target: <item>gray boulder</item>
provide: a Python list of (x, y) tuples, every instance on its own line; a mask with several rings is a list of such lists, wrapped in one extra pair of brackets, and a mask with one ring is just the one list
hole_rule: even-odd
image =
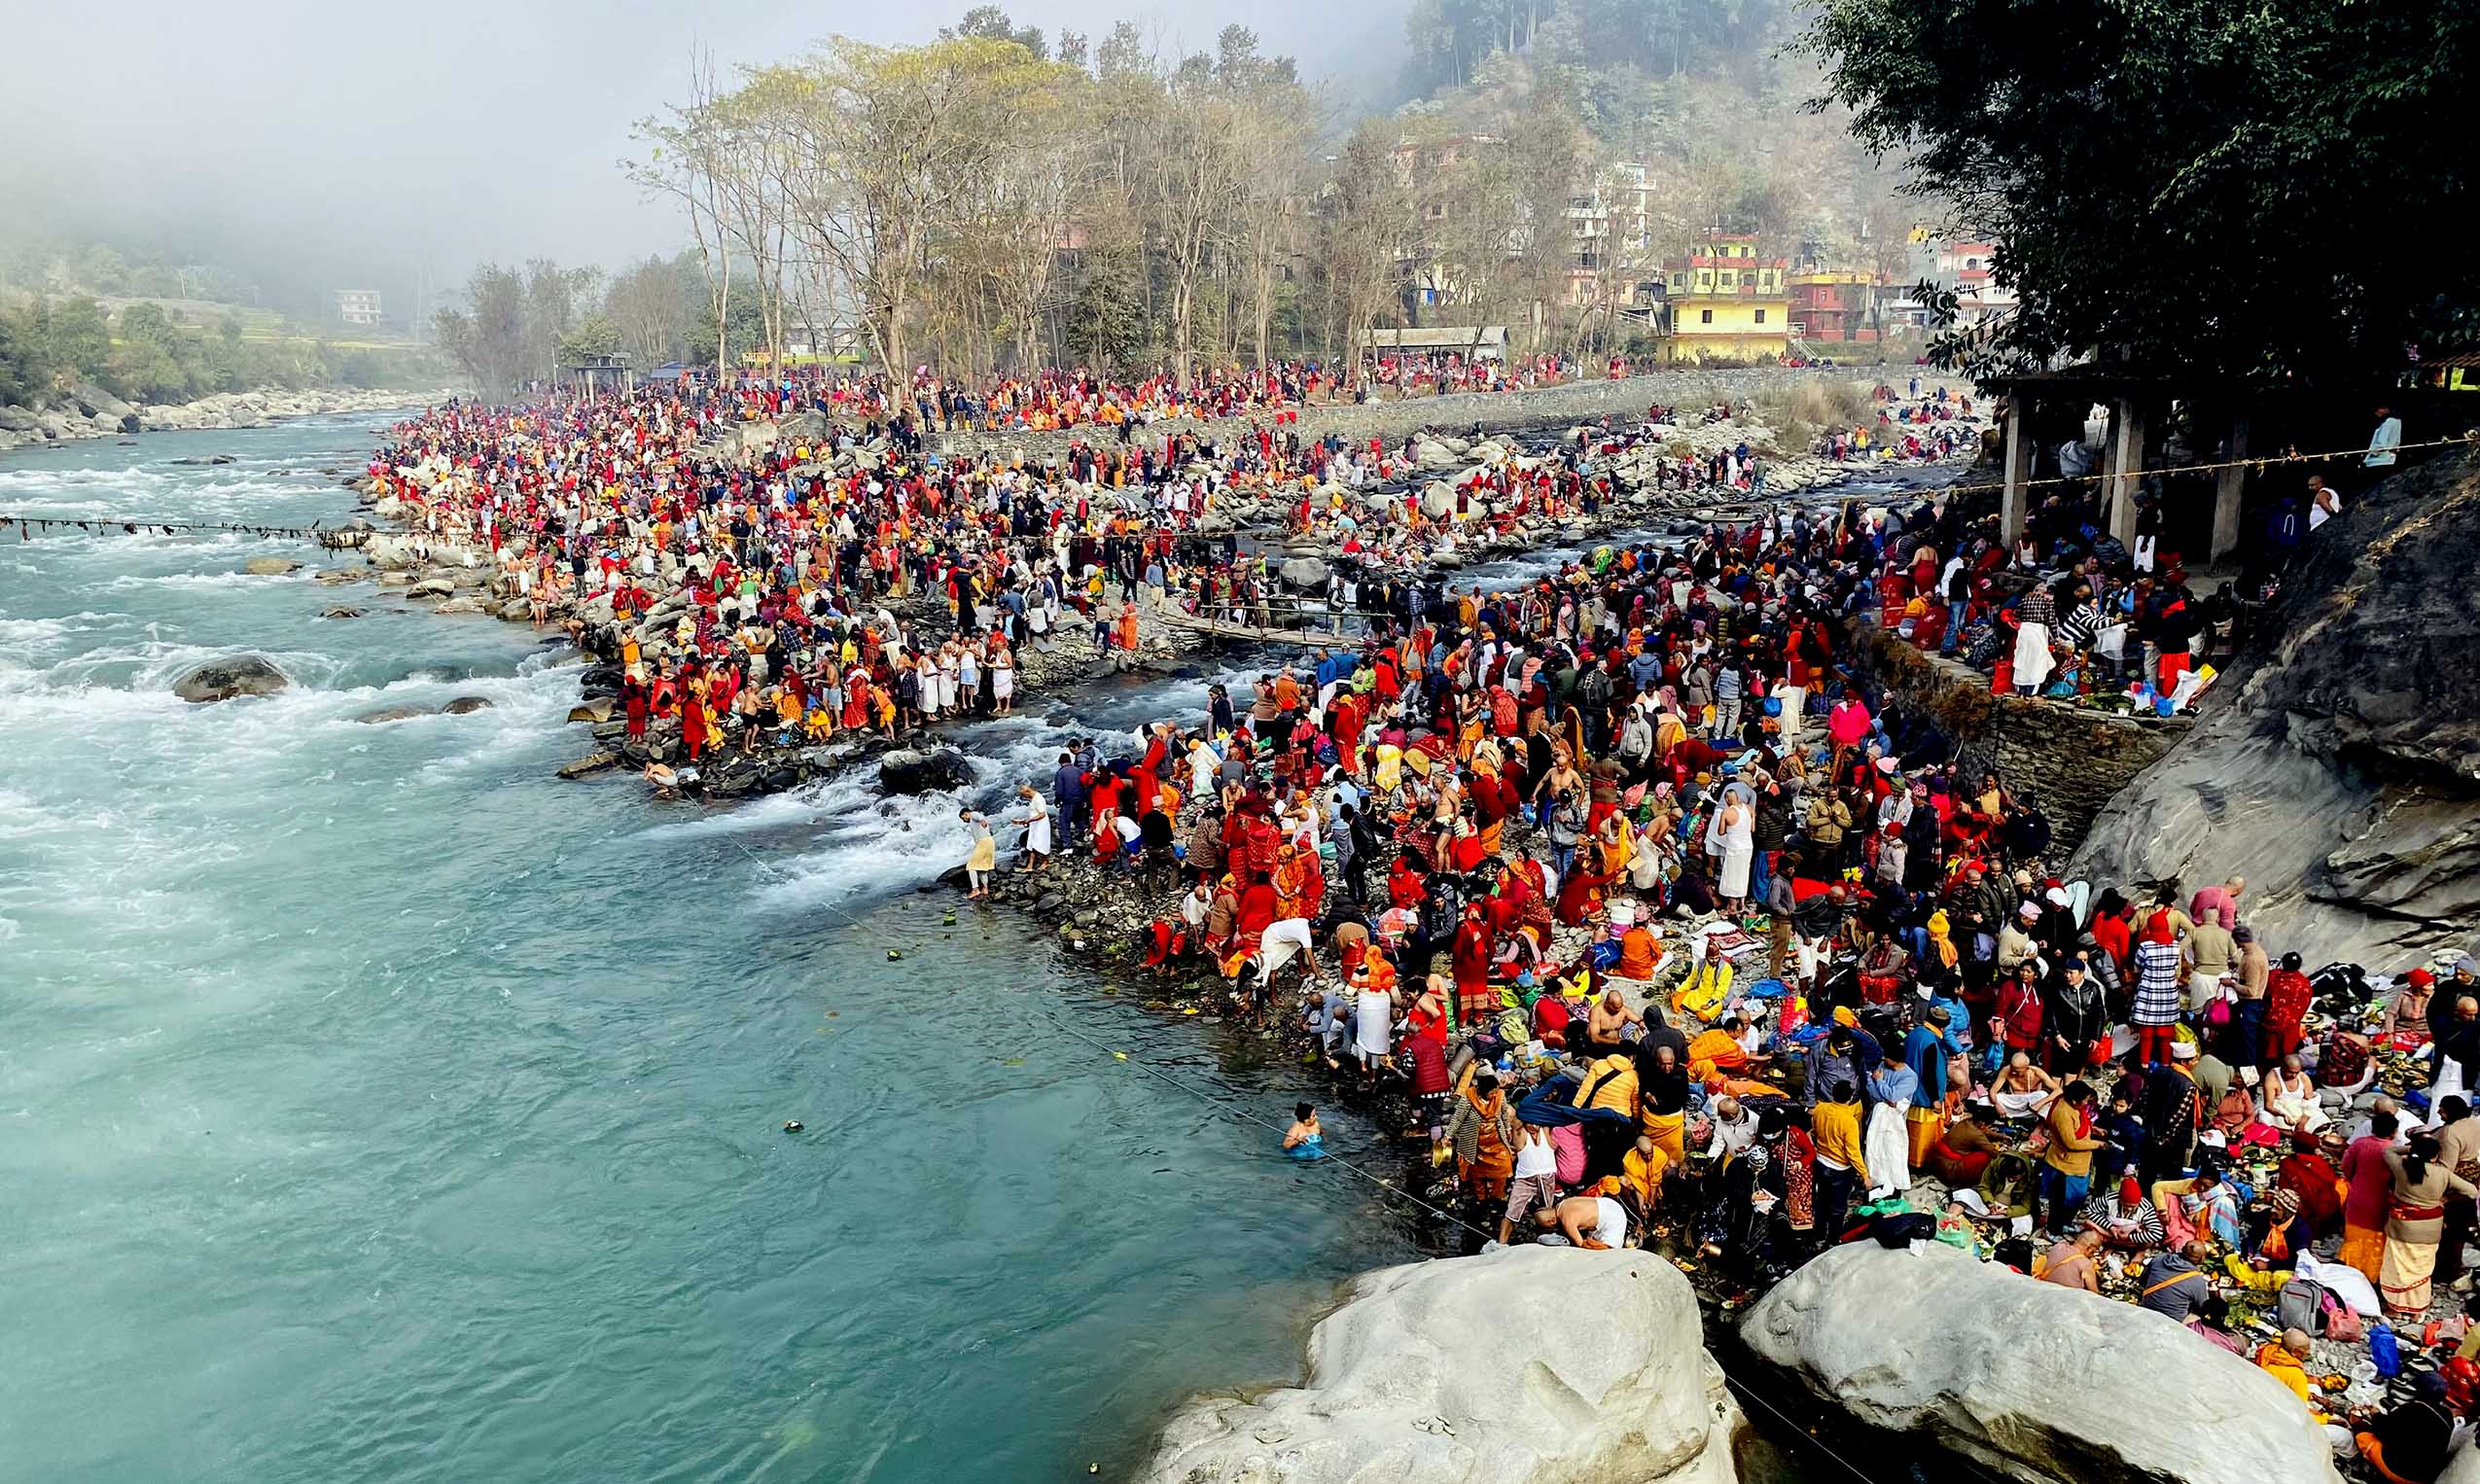
[(2409, 471), (2380, 484), (2311, 537), (2306, 560), (2286, 578), (2286, 595), (2259, 624), (2267, 638), (2204, 693), (2193, 729), (2098, 814), (2066, 874), (2124, 886), (2176, 877), (2191, 889), (2241, 873), (2249, 880), (2241, 910), (2275, 953), (2296, 949), (2312, 964), (2335, 960), (2396, 964), (2466, 945), (2480, 931), (2480, 591), (2467, 581), (2468, 554), (2480, 542), (2480, 470), (2457, 456)]
[(1871, 1427), (1927, 1435), (2004, 1477), (2030, 1484), (2339, 1484), (2326, 1440), (2296, 1397), (2270, 1374), (2148, 1311), (2076, 1290), (2041, 1283), (1939, 1243), (1898, 1251), (1858, 1242), (1832, 1249), (1773, 1289), (1741, 1321), (1741, 1336), (1756, 1356), (1794, 1374), (1818, 1395)]
[(441, 714), (454, 716), (466, 715), (493, 708), (494, 702), (484, 696), (461, 696), (453, 699), (441, 708)]
[(1322, 591), (1329, 581), (1330, 575), (1326, 561), (1314, 556), (1293, 556), (1284, 562), (1280, 570), (1282, 581), (1293, 586), (1314, 591)]
[(420, 708), (407, 706), (395, 706), (375, 709), (356, 715), (353, 720), (358, 723), (368, 724), (377, 724), (417, 718), (431, 714)]
[(137, 409), (125, 401), (91, 383), (80, 383), (71, 390), (70, 399), (88, 418), (107, 422), (117, 427), (137, 413)]
[(599, 751), (561, 766), (556, 775), (563, 779), (575, 779), (617, 766), (622, 760), (616, 753), (605, 751)]
[(1317, 1325), (1309, 1341), (1306, 1383), (1247, 1397), (1200, 1397), (1174, 1414), (1151, 1460), (1134, 1475), (1140, 1484), (1345, 1484), (1385, 1479), (1435, 1484), (1730, 1484), (1736, 1477), (1730, 1441), (1740, 1420), (1716, 1362), (1704, 1354), (1696, 1301), (1685, 1278), (1666, 1260), (1642, 1251), (1589, 1252), (1528, 1246), (1385, 1269), (1359, 1279), (1347, 1303)]
[(263, 654), (247, 654), (200, 663), (175, 680), (172, 689), (185, 701), (200, 704), (218, 702), (235, 697), (266, 695), (282, 690), (291, 683), (282, 670)]
[(973, 781), (973, 771), (964, 755), (954, 748), (900, 749), (885, 753), (880, 760), (880, 782), (883, 790), (890, 795), (912, 795), (960, 789)]
[(245, 564), (245, 573), (257, 576), (284, 576), (300, 569), (301, 563), (287, 558), (271, 556), (256, 556), (248, 559)]

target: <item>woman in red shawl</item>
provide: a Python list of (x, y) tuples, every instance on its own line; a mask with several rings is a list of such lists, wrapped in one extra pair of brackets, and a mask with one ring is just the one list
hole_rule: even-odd
[(1389, 873), (1388, 887), (1390, 906), (1416, 910), (1428, 896), (1423, 878), (1413, 866), (1409, 856), (1399, 855)]
[(1273, 878), (1277, 899), (1276, 914), (1279, 919), (1301, 918), (1316, 920), (1321, 910), (1324, 883), (1316, 852), (1286, 845), (1280, 848), (1280, 861)]
[(2304, 1042), (2304, 1018), (2313, 1002), (2313, 983), (2301, 970), (2302, 957), (2296, 952), (2285, 954), (2279, 966), (2268, 974), (2262, 1055), (2268, 1066), (2298, 1050)]
[(1497, 1008), (1497, 997), (1491, 992), (1488, 980), (1496, 944), (1481, 901), (1467, 902), (1464, 917), (1452, 941), (1451, 958), (1459, 1024), (1470, 1025), (1486, 1019)]
[(682, 707), (682, 737), (687, 756), (692, 763), (699, 759), (709, 740), (706, 706), (702, 684), (692, 681), (688, 688)]

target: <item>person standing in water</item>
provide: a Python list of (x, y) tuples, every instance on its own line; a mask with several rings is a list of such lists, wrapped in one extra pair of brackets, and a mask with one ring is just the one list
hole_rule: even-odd
[(1295, 1104), (1295, 1119), (1285, 1134), (1283, 1148), (1289, 1156), (1297, 1160), (1313, 1160), (1325, 1157), (1322, 1143), (1322, 1129), (1313, 1104), (1304, 1101)]

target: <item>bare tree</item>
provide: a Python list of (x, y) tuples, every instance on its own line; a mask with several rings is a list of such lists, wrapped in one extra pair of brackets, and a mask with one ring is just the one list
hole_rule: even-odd
[(690, 59), (689, 99), (663, 117), (641, 120), (631, 135), (650, 149), (645, 160), (624, 162), (625, 173), (651, 194), (678, 200), (684, 208), (706, 281), (717, 336), (715, 365), (720, 375), (726, 368), (732, 263), (727, 241), (718, 92), (711, 52), (692, 47)]

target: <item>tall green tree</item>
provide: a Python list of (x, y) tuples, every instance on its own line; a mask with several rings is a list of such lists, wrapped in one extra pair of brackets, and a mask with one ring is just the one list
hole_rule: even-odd
[(1997, 240), (1996, 276), (2017, 292), (2022, 307), (1983, 333), (1939, 341), (1947, 365), (1985, 371), (2092, 355), (2209, 377), (2356, 377), (2399, 368), (2407, 344), (2451, 329), (2474, 300), (2480, 268), (2451, 222), (2466, 219), (2474, 155), (2461, 124), (2480, 8), (2459, 0), (1825, 0), (1805, 44), (1827, 67), (1825, 98), (1853, 110), (1855, 134), (1875, 152), (1907, 158), (1916, 183), (1951, 198), (1956, 222)]
[(525, 281), (515, 269), (485, 264), (476, 269), (465, 290), (466, 308), (442, 308), (435, 321), (439, 343), (487, 395), (503, 398), (539, 370), (540, 360), (532, 340)]

